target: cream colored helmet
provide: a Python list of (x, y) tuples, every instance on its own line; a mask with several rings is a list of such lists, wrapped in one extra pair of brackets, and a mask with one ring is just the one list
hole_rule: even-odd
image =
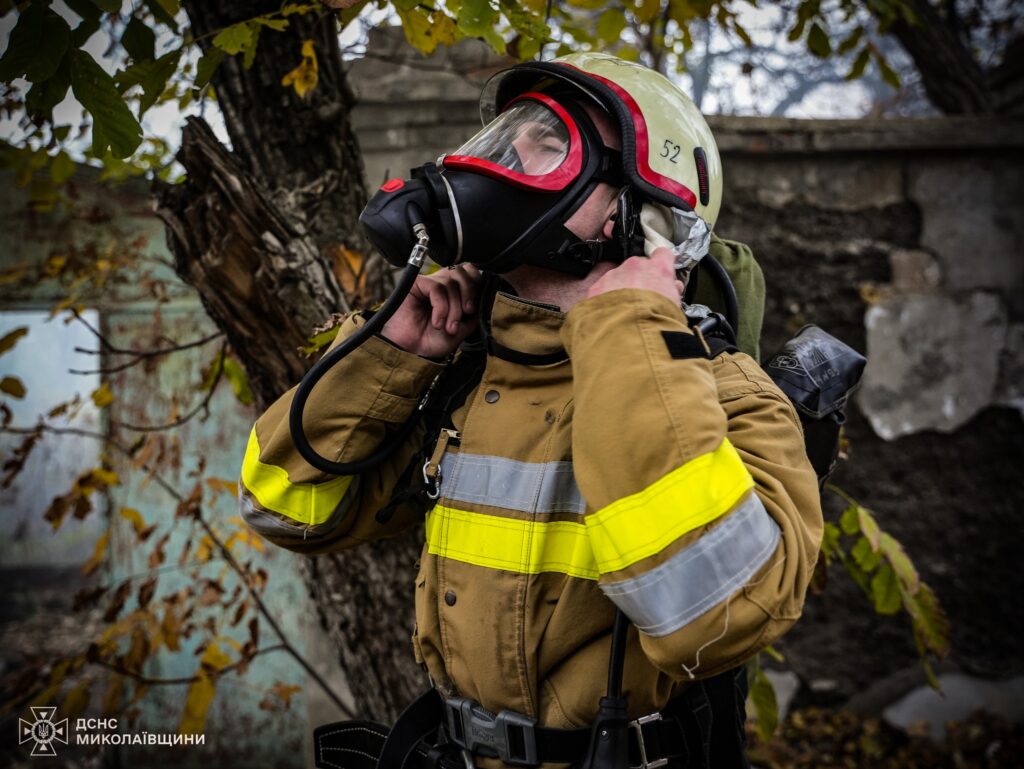
[(480, 103), (483, 122), (488, 123), (515, 97), (528, 90), (544, 90), (547, 84), (569, 83), (618, 120), (622, 138), (623, 172), (627, 182), (652, 201), (669, 207), (694, 212), (712, 229), (720, 209), (722, 193), (722, 166), (715, 140), (703, 116), (689, 97), (666, 77), (644, 66), (605, 53), (575, 53), (547, 62), (525, 62), (495, 75), (484, 87)]

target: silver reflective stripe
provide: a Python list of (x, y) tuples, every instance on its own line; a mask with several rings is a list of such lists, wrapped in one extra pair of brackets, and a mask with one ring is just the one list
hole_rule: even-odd
[(306, 540), (315, 539), (330, 534), (347, 512), (355, 495), (355, 490), (358, 486), (358, 478), (353, 478), (352, 482), (328, 520), (318, 525), (312, 526), (297, 522), (292, 522), (284, 516), (264, 509), (240, 481), (239, 512), (246, 524), (258, 533), (268, 538), (294, 538)]
[(451, 501), (493, 506), (517, 511), (546, 513), (567, 512), (584, 515), (585, 503), (575, 482), (572, 463), (564, 461), (541, 463), (531, 463), (490, 456), (459, 453), (446, 455), (441, 464), (441, 496)]
[(647, 635), (658, 637), (668, 635), (689, 623), (732, 594), (753, 576), (774, 552), (781, 535), (779, 527), (767, 512), (758, 496), (752, 490), (747, 498), (718, 526), (664, 563), (638, 577), (601, 586), (605, 594)]

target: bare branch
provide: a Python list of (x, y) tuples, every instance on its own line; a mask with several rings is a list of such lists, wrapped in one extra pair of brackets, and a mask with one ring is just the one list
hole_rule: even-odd
[[(347, 718), (356, 718), (329, 685), (287, 638), (280, 626), (263, 601), (252, 582), (248, 570), (240, 565), (234, 556), (217, 535), (209, 523), (200, 513), (195, 518), (233, 571), (238, 575), (249, 596), (253, 601), (262, 617), (271, 627), (280, 640), (281, 644), (340, 710)], [(0, 433), (25, 434), (41, 431), (57, 434), (68, 434), (92, 437), (102, 441), (109, 447), (130, 458), (134, 455), (133, 451), (115, 438), (98, 432), (74, 428), (58, 428), (41, 422), (34, 428), (0, 428)], [(174, 499), (180, 503), (185, 501), (185, 497), (172, 485), (163, 478), (150, 463), (142, 463), (141, 468), (149, 473), (151, 478)]]
[(218, 385), (223, 376), (226, 351), (227, 346), (225, 342), (222, 346), (217, 358), (217, 368), (206, 395), (200, 403), (184, 415), (168, 423), (160, 425), (138, 425), (114, 420), (110, 420), (113, 426), (136, 432), (156, 432), (176, 428), (186, 423), (202, 410), (204, 413), (203, 420), (209, 417), (209, 406)]
[[(108, 669), (119, 674), (148, 685), (177, 685), (190, 684), (202, 680), (199, 675), (189, 677), (169, 678), (158, 678), (148, 677), (119, 665), (102, 660), (88, 660), (91, 664)], [(244, 659), (215, 671), (214, 675), (219, 676), (234, 669), (245, 666), (255, 657), (266, 653), (283, 650), (288, 650), (288, 646), (283, 643), (270, 646), (257, 650), (251, 655)]]

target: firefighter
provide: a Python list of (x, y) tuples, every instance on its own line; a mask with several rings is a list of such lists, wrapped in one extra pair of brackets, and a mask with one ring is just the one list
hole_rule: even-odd
[[(720, 159), (707, 123), (682, 91), (657, 72), (604, 54), (575, 54), (550, 62), (521, 64), (490, 80), (481, 99), (485, 129), (438, 164), (452, 227), (444, 228), (455, 266), (422, 277), (382, 330), (331, 370), (309, 398), (303, 424), (315, 451), (339, 463), (362, 459), (408, 419), (433, 381), (476, 340), (481, 368), (450, 406), (441, 429), (416, 428), (384, 462), (355, 476), (333, 476), (312, 468), (297, 452), (288, 426), (292, 389), (260, 416), (251, 433), (241, 472), (241, 510), (247, 524), (276, 545), (310, 555), (350, 548), (424, 523), (425, 538), (416, 585), (414, 653), (450, 713), (466, 713), (466, 724), (447, 722), (447, 739), (461, 766), (582, 765), (587, 758), (570, 736), (590, 728), (605, 688), (615, 613), (628, 617), (622, 686), (638, 736), (631, 739), (631, 766), (742, 767), (742, 663), (779, 638), (798, 618), (820, 545), (823, 524), (816, 476), (806, 457), (800, 423), (790, 402), (750, 356), (699, 331), (681, 302), (686, 284), (711, 245), (722, 189)], [(758, 286), (750, 267), (739, 271), (741, 309), (755, 306), (739, 329), (740, 345), (753, 352), (763, 296), (744, 301), (745, 286)], [(336, 345), (365, 323), (368, 314), (355, 313), (342, 325)], [(715, 246), (739, 264), (738, 249), (715, 239)], [(481, 719), (473, 734), (456, 734), (476, 715)], [(696, 714), (707, 704), (715, 723)], [(401, 181), (384, 191), (401, 196)], [(714, 702), (725, 691), (727, 712)]]

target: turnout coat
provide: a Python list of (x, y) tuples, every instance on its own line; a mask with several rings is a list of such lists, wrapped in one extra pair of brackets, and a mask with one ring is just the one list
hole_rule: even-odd
[[(580, 302), (567, 314), (499, 292), (494, 300), (490, 329), (497, 346), (529, 354), (569, 353), (562, 362), (533, 366), (489, 354), (482, 380), (452, 417), (461, 440), (449, 442), (441, 460), (440, 498), (424, 518), (403, 506), (383, 525), (375, 519), (422, 440), (416, 434), (383, 465), (358, 477), (328, 477), (306, 464), (294, 448), (287, 425), (292, 390), (270, 407), (252, 429), (241, 473), (241, 508), (247, 525), (277, 545), (308, 555), (347, 548), (423, 523), (425, 540), (416, 578), (415, 654), (442, 694), (468, 696), (494, 712), (508, 708), (534, 717), (545, 726), (568, 728), (590, 724), (605, 689), (611, 630), (616, 606), (632, 619), (623, 680), (632, 718), (658, 710), (693, 682), (737, 665), (777, 639), (798, 619), (819, 548), (823, 527), (817, 480), (805, 454), (800, 423), (789, 401), (749, 355), (726, 352), (713, 357), (674, 303), (651, 290), (621, 289)], [(409, 416), (442, 366), (374, 337), (327, 373), (309, 400), (304, 424), (317, 452), (342, 463), (364, 457)], [(357, 313), (348, 319), (338, 335), (343, 339), (364, 321)]]

